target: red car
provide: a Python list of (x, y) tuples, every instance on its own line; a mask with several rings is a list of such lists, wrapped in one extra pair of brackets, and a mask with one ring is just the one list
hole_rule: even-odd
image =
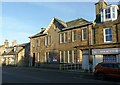
[(120, 63), (111, 63), (101, 62), (103, 63), (99, 63), (95, 66), (94, 75), (96, 77), (99, 79), (103, 79), (102, 80), (109, 76), (112, 77), (120, 78)]

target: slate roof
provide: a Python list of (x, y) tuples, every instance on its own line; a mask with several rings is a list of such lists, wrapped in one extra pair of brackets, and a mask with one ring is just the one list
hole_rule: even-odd
[(30, 44), (30, 42), (26, 43), (16, 45), (16, 46), (20, 46), (23, 47), (28, 44)]
[(67, 26), (66, 22), (63, 21), (57, 18), (54, 18), (55, 20), (59, 22), (59, 23), (65, 27), (67, 27)]
[(66, 30), (71, 29), (77, 27), (84, 26), (89, 24), (93, 24), (92, 23), (82, 18), (79, 18), (71, 21), (67, 22), (66, 21), (67, 27), (61, 30)]
[[(54, 17), (54, 19), (52, 20), (59, 22), (59, 24), (60, 24), (65, 27), (61, 29), (60, 27), (59, 30), (62, 31), (72, 29), (76, 27), (84, 26), (90, 24), (92, 24), (92, 22), (90, 22), (82, 18), (79, 18), (71, 21), (65, 22), (59, 19)], [(46, 35), (47, 34), (42, 33), (46, 30), (44, 30), (28, 38), (32, 38)]]
[(23, 49), (25, 45), (30, 44), (30, 42), (26, 43), (15, 45), (19, 47), (16, 51), (15, 53), (14, 50), (14, 46), (10, 46), (5, 49), (9, 49), (9, 52), (6, 52), (1, 55), (14, 55), (19, 52)]
[(7, 47), (8, 50), (9, 48), (9, 52), (6, 52), (1, 55), (15, 55), (14, 48), (15, 47)]
[(29, 37), (30, 38), (39, 37), (40, 36), (47, 35), (42, 33), (46, 30), (44, 30), (34, 35)]

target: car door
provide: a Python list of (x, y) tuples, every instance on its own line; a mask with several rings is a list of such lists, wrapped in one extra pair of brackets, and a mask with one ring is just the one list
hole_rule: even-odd
[(102, 68), (105, 75), (109, 75), (110, 77), (112, 75), (114, 70), (113, 69), (113, 65), (108, 63), (106, 64), (102, 64), (103, 68)]
[(118, 63), (114, 66), (117, 68), (116, 71), (116, 76), (119, 77), (120, 77), (120, 64)]
[(120, 75), (119, 70), (118, 64), (116, 63), (114, 64), (113, 65), (111, 77), (112, 76), (118, 77)]

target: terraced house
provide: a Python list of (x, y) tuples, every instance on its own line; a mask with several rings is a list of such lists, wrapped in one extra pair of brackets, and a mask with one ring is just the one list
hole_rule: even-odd
[(96, 23), (93, 29), (94, 43), (94, 44), (95, 45), (91, 46), (92, 50), (93, 62), (93, 69), (95, 65), (100, 62), (120, 62), (120, 3), (117, 5), (111, 5), (107, 4), (104, 0), (100, 0), (99, 2), (95, 4), (96, 6)]
[(1, 61), (2, 65), (9, 66), (7, 65), (14, 66), (29, 66), (29, 62), (30, 58), (29, 56), (30, 52), (30, 43), (19, 44), (18, 45), (16, 40), (13, 41), (11, 46), (9, 46), (9, 44), (8, 40), (5, 40), (4, 45), (1, 45), (0, 48), (0, 53), (1, 51), (0, 55), (1, 59), (2, 63)]
[[(92, 23), (87, 21), (88, 20), (82, 19), (83, 18), (73, 20), (68, 22), (65, 22), (56, 18), (53, 18), (49, 25), (46, 29), (42, 28), (41, 31), (42, 32), (37, 33), (37, 34), (30, 37), (31, 47), (30, 45), (31, 51), (31, 57), (33, 58), (31, 62), (31, 65), (34, 66), (49, 67), (53, 68), (68, 69), (81, 69), (82, 64), (83, 64), (83, 68), (85, 68), (86, 64), (85, 65), (86, 59), (84, 63), (82, 63), (83, 58), (82, 55), (83, 50), (78, 50), (74, 47), (80, 45), (87, 45), (91, 44), (92, 41), (90, 39), (91, 36), (92, 38)], [(89, 35), (90, 35), (91, 35), (90, 38)]]

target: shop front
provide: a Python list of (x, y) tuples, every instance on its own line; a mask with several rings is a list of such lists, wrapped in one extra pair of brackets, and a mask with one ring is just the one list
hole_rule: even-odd
[(120, 62), (120, 48), (105, 48), (101, 49), (92, 49), (93, 65), (93, 70), (94, 72), (94, 68), (98, 63), (103, 62)]

